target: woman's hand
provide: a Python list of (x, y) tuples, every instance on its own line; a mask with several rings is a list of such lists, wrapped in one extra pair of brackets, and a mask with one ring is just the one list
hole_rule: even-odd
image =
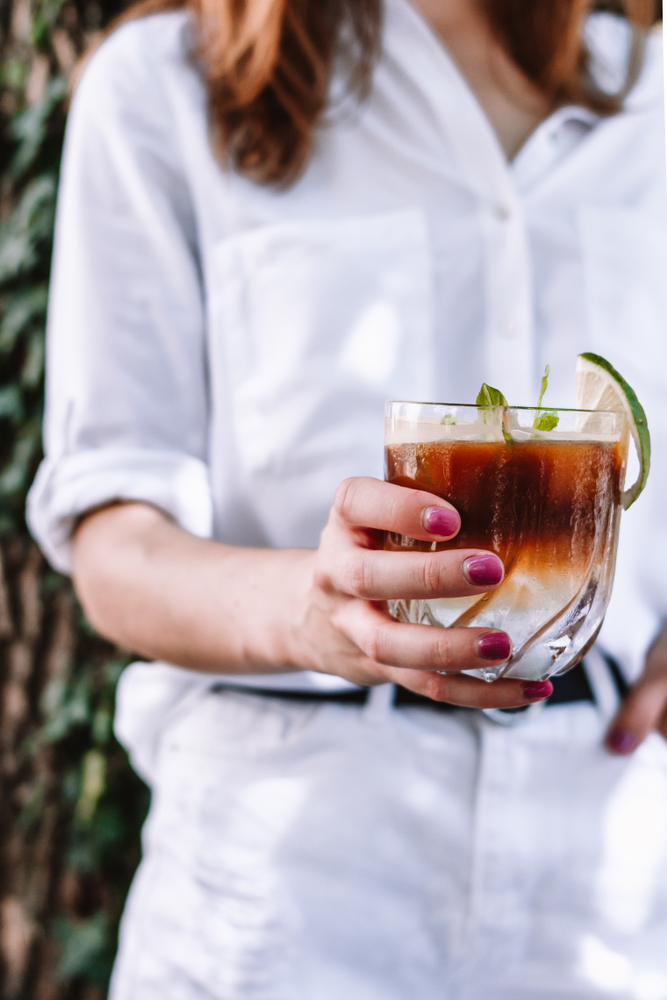
[(515, 707), (549, 697), (551, 683), (501, 680), (492, 684), (461, 674), (462, 670), (503, 663), (512, 650), (506, 633), (489, 629), (443, 629), (394, 621), (387, 612), (387, 599), (467, 596), (485, 593), (501, 583), (504, 568), (495, 554), (476, 549), (435, 552), (390, 552), (381, 550), (384, 529), (431, 542), (455, 536), (461, 524), (457, 512), (437, 496), (369, 479), (351, 479), (340, 487), (318, 550), (261, 549), (229, 545), (192, 536), (158, 510), (144, 503), (121, 503), (90, 513), (79, 525), (73, 537), (75, 586), (91, 623), (106, 637), (147, 657), (217, 674), (272, 673), (301, 669), (335, 674), (365, 686), (391, 681), (437, 700), (477, 707)]
[(648, 651), (644, 672), (623, 701), (608, 731), (606, 741), (608, 749), (617, 754), (629, 754), (637, 748), (651, 731), (656, 730), (667, 739), (667, 624), (661, 630)]
[(365, 687), (390, 681), (437, 700), (475, 707), (511, 707), (546, 698), (552, 691), (550, 682), (526, 683), (516, 680), (502, 680), (491, 684), (460, 673), (464, 670), (500, 664), (510, 658), (511, 641), (505, 632), (482, 628), (441, 629), (423, 625), (399, 623), (389, 616), (385, 601), (398, 598), (425, 599), (471, 596), (491, 591), (503, 580), (503, 565), (495, 554), (477, 549), (463, 549), (438, 552), (383, 552), (383, 530), (390, 530), (415, 539), (436, 542), (455, 536), (460, 528), (460, 518), (455, 509), (435, 495), (364, 478), (349, 479), (340, 486), (315, 559), (311, 583), (295, 633), (296, 659), (303, 667), (336, 674)]

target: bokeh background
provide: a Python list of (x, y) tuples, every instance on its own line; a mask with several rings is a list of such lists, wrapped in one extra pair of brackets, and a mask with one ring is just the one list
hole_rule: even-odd
[(103, 642), (87, 624), (67, 579), (49, 569), (27, 533), (24, 517), (25, 496), (40, 460), (45, 316), (58, 171), (71, 79), (80, 56), (127, 4), (122, 0), (0, 0), (0, 1000), (104, 1000), (114, 954), (119, 916), (139, 855), (139, 832), (148, 804), (148, 791), (130, 769), (126, 756), (112, 735), (112, 719), (115, 685), (130, 655)]
[(89, 627), (76, 602), (68, 580), (50, 570), (29, 537), (24, 522), (24, 499), (40, 458), (45, 314), (58, 172), (70, 79), (80, 55), (124, 5), (108, 0), (0, 0), (0, 113), (2, 117), (0, 200), (0, 971), (0, 997), (16, 1000), (103, 1000), (114, 953), (119, 915), (139, 854), (139, 831), (148, 803), (148, 793), (133, 773), (111, 729), (115, 683), (129, 656), (100, 640)]

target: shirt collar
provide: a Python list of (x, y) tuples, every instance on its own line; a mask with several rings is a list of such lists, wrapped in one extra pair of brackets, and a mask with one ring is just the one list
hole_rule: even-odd
[(449, 144), (458, 166), (459, 179), (476, 192), (478, 196), (492, 204), (511, 204), (515, 199), (515, 192), (504, 151), (478, 100), (441, 40), (421, 13), (409, 0), (385, 0), (384, 52), (389, 61), (395, 63), (419, 90), (428, 103), (431, 115)]
[[(518, 194), (527, 190), (567, 156), (597, 125), (601, 117), (586, 107), (570, 105), (559, 108), (536, 128), (510, 164), (507, 159), (498, 139), (477, 98), (440, 39), (418, 9), (408, 0), (386, 0), (385, 50), (415, 82), (426, 97), (458, 161), (461, 175), (483, 200), (510, 206)], [(613, 24), (609, 25), (606, 15), (600, 25), (597, 15), (593, 15), (588, 32), (598, 48), (604, 48), (604, 29), (619, 31), (619, 18), (611, 18)]]
[(540, 124), (528, 138), (515, 157), (510, 166), (513, 178), (518, 191), (523, 194), (537, 183), (569, 155), (592, 131), (600, 120), (600, 116), (588, 108), (574, 105), (559, 108)]

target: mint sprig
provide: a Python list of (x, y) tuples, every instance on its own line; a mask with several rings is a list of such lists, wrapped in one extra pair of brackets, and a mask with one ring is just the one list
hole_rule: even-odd
[(476, 405), (480, 407), (487, 406), (508, 406), (505, 396), (497, 389), (490, 386), (486, 383), (483, 383), (476, 399)]
[[(476, 399), (476, 405), (481, 408), (496, 407), (506, 407), (509, 405), (505, 397), (500, 390), (483, 383)], [(503, 436), (507, 444), (511, 444), (511, 438), (506, 429), (503, 421), (502, 430)], [(482, 413), (484, 423), (489, 423), (489, 416), (487, 412)]]
[(539, 397), (536, 409), (537, 413), (533, 425), (533, 429), (544, 431), (551, 431), (559, 424), (559, 418), (555, 411), (550, 411), (540, 412), (542, 408), (542, 401), (548, 385), (548, 380), (550, 372), (550, 367), (547, 363), (541, 382)]
[(545, 411), (535, 418), (533, 425), (533, 428), (541, 431), (550, 431), (556, 428), (559, 422), (559, 416), (553, 411)]

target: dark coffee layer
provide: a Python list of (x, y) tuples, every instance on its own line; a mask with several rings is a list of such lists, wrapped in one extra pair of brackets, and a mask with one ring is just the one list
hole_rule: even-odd
[[(518, 549), (534, 548), (537, 557), (553, 566), (557, 561), (588, 561), (594, 547), (596, 534), (604, 532), (615, 505), (620, 504), (620, 478), (622, 459), (619, 444), (595, 441), (529, 440), (510, 443), (462, 441), (389, 445), (386, 449), (386, 480), (397, 485), (428, 491), (450, 502), (460, 513), (462, 524), (461, 531), (453, 541), (438, 544), (437, 549), (469, 547), (491, 548), (507, 564)], [(426, 551), (433, 547), (427, 542), (413, 542), (391, 534), (387, 540), (387, 548), (415, 548)]]

